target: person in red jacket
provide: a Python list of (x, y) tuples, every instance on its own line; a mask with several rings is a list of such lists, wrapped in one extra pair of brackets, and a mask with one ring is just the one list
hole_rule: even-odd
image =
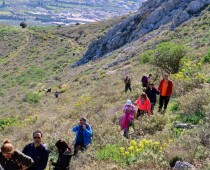
[(145, 92), (143, 92), (139, 98), (138, 98), (134, 104), (138, 106), (137, 117), (138, 120), (138, 117), (143, 115), (146, 114), (149, 116), (151, 115), (151, 106), (150, 101), (147, 96)]
[(160, 93), (159, 104), (159, 108), (158, 112), (161, 112), (162, 110), (163, 104), (164, 106), (164, 110), (163, 112), (164, 114), (167, 108), (168, 102), (169, 104), (170, 97), (172, 93), (173, 86), (173, 82), (168, 79), (169, 76), (166, 72), (163, 76), (163, 80), (161, 80), (159, 85), (158, 89)]

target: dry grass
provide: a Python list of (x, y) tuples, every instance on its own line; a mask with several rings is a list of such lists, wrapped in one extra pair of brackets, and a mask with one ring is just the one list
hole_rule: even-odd
[[(158, 43), (170, 39), (174, 42), (184, 43), (194, 48), (194, 35), (182, 37), (181, 32), (177, 31), (170, 33), (160, 29), (152, 33), (152, 38), (145, 42), (140, 40), (118, 50), (104, 58), (73, 69), (69, 68), (70, 64), (81, 57), (90, 42), (98, 36), (100, 36), (118, 20), (113, 21), (108, 21), (104, 24), (99, 23), (91, 25), (81, 25), (79, 26), (45, 30), (28, 30), (23, 34), (19, 29), (17, 34), (19, 39), (18, 48), (20, 49), (18, 53), (14, 53), (14, 49), (17, 44), (8, 45), (13, 38), (13, 33), (6, 34), (8, 40), (3, 47), (6, 49), (4, 56), (12, 54), (13, 58), (4, 58), (4, 64), (0, 65), (1, 72), (0, 81), (1, 88), (0, 91), (0, 117), (1, 119), (15, 115), (19, 115), (22, 120), (31, 115), (37, 115), (37, 119), (34, 123), (23, 126), (9, 126), (2, 131), (0, 135), (1, 139), (9, 138), (16, 147), (21, 150), (25, 144), (32, 140), (32, 132), (37, 129), (42, 129), (44, 136), (44, 141), (51, 149), (55, 150), (54, 144), (57, 139), (65, 139), (71, 143), (75, 137), (71, 129), (77, 122), (80, 117), (84, 116), (88, 118), (88, 122), (92, 125), (94, 134), (93, 143), (89, 149), (84, 153), (80, 154), (79, 158), (74, 158), (72, 165), (72, 169), (111, 169), (115, 170), (126, 169), (138, 169), (138, 165), (134, 164), (129, 167), (123, 165), (119, 166), (115, 162), (108, 160), (101, 161), (97, 160), (96, 153), (107, 144), (114, 144), (118, 142), (123, 146), (130, 142), (123, 138), (117, 121), (122, 114), (122, 108), (126, 100), (130, 99), (134, 102), (142, 91), (140, 79), (143, 75), (153, 74), (156, 87), (161, 77), (161, 71), (152, 65), (139, 63), (139, 54), (153, 47)], [(147, 134), (143, 137), (157, 141), (164, 141), (173, 137), (171, 130), (172, 122), (177, 118), (170, 110), (166, 114), (167, 123), (160, 127), (162, 131), (155, 131), (154, 135)], [(66, 88), (57, 100), (52, 93), (44, 94), (38, 104), (31, 104), (23, 100), (26, 93), (37, 91), (40, 89), (51, 88), (53, 92), (64, 89), (59, 88), (62, 84), (66, 84)], [(44, 80), (30, 80), (30, 74), (28, 75), (29, 83), (23, 85), (16, 83), (16, 78), (24, 73), (30, 66), (35, 66), (44, 70), (47, 74)], [(133, 91), (125, 94), (123, 79), (128, 73), (131, 77)], [(193, 49), (193, 52), (203, 55), (210, 48), (207, 42), (204, 46)], [(187, 146), (180, 145), (179, 154), (186, 153), (186, 160), (190, 160), (194, 159), (186, 152)], [(129, 60), (117, 64), (111, 67), (107, 67), (114, 62), (124, 58), (129, 55), (132, 56)], [(166, 157), (167, 161), (172, 156), (173, 151), (177, 149), (174, 143), (169, 149), (171, 151)], [(203, 66), (201, 73), (209, 74), (209, 65), (208, 63)], [(199, 35), (199, 39), (210, 36), (205, 32)], [(185, 30), (192, 27), (182, 25), (180, 29)], [(194, 34), (202, 31), (199, 29), (193, 29)], [(25, 36), (28, 36), (29, 41), (24, 44)], [(138, 141), (144, 136), (137, 136)], [(147, 169), (154, 169), (149, 164)], [(175, 139), (177, 143), (181, 143), (179, 139)], [(194, 148), (189, 145), (192, 153)], [(197, 19), (194, 20), (191, 25), (195, 24)], [(137, 125), (142, 123), (138, 120)], [(190, 133), (186, 132), (188, 138)], [(143, 124), (144, 128), (148, 125)], [(186, 106), (190, 108), (190, 104)], [(3, 44), (2, 38), (0, 41)], [(199, 137), (194, 140), (199, 140)], [(162, 30), (164, 33), (160, 34)]]

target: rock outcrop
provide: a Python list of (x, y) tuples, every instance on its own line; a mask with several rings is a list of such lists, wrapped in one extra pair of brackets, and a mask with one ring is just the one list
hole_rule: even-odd
[(195, 1), (189, 0), (148, 0), (140, 7), (139, 11), (132, 16), (128, 18), (117, 24), (102, 37), (91, 44), (81, 60), (77, 61), (72, 67), (74, 67), (88, 62), (88, 61), (96, 59), (123, 46), (128, 43), (137, 40), (142, 37), (146, 34), (158, 28), (163, 25), (167, 24), (171, 24), (169, 29), (174, 30), (178, 26), (184, 22), (197, 15), (210, 4), (210, 0), (193, 0)]

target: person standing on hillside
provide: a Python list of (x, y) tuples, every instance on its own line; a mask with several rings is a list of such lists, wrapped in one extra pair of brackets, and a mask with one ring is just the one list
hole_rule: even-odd
[(5, 140), (1, 148), (0, 159), (0, 169), (3, 170), (25, 170), (31, 166), (34, 162), (31, 157), (27, 156), (19, 151), (16, 150), (11, 143), (7, 140)]
[(163, 105), (164, 105), (164, 109), (163, 112), (164, 114), (167, 108), (168, 102), (169, 104), (170, 97), (172, 93), (173, 86), (173, 82), (168, 79), (169, 76), (166, 72), (163, 76), (163, 78), (160, 82), (158, 89), (160, 92), (159, 104), (159, 108), (158, 112), (161, 112), (162, 110)]
[(129, 91), (128, 90), (128, 88), (131, 92), (132, 91), (131, 84), (131, 80), (128, 74), (124, 80), (125, 86), (125, 92)]
[(87, 122), (85, 118), (81, 118), (78, 124), (79, 125), (74, 126), (72, 130), (72, 131), (76, 133), (76, 137), (74, 143), (74, 155), (78, 155), (77, 154), (79, 150), (83, 150), (86, 149), (91, 142), (92, 140), (92, 129), (91, 127)]
[(148, 82), (151, 80), (152, 74), (147, 75), (149, 76), (142, 76), (141, 80), (142, 84), (142, 86), (143, 88), (147, 88), (148, 86)]
[(121, 130), (124, 130), (124, 137), (128, 138), (129, 128), (131, 126), (133, 126), (134, 129), (134, 125), (133, 123), (135, 114), (136, 112), (134, 104), (133, 106), (131, 100), (127, 100), (125, 106), (124, 104), (123, 111), (124, 115), (122, 116), (120, 120)]
[(49, 155), (49, 151), (45, 144), (42, 143), (42, 135), (41, 131), (35, 131), (33, 134), (33, 140), (34, 142), (27, 145), (25, 147), (23, 150), (23, 153), (29, 156), (33, 159), (34, 163), (28, 170), (44, 170), (46, 168), (48, 160)]
[(151, 106), (150, 101), (147, 96), (145, 92), (143, 92), (139, 98), (138, 98), (134, 104), (138, 106), (137, 116), (137, 120), (139, 116), (144, 116), (142, 115), (147, 114), (149, 117), (151, 113)]
[(154, 107), (156, 103), (157, 99), (157, 97), (156, 96), (160, 94), (158, 90), (154, 87), (154, 83), (151, 81), (150, 80), (149, 85), (145, 92), (147, 95), (150, 101), (151, 105), (151, 114), (153, 114)]

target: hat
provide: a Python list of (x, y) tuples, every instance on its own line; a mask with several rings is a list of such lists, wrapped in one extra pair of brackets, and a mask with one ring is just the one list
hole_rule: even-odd
[(132, 105), (131, 99), (130, 101), (129, 98), (126, 102), (126, 105)]

